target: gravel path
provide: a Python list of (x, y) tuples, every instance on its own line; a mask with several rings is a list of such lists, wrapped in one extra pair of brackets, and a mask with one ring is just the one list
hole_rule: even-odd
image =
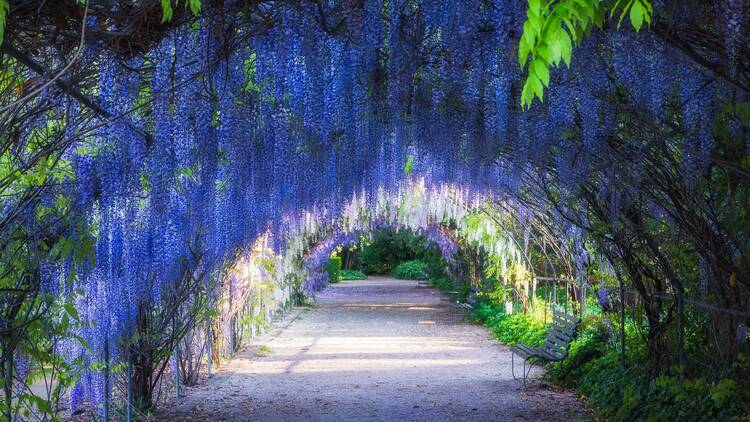
[(277, 328), (258, 338), (205, 384), (187, 390), (186, 396), (171, 404), (160, 419), (173, 420), (333, 421), (428, 421), (451, 420), (492, 421), (509, 420), (589, 420), (589, 415), (574, 395), (537, 386), (525, 392), (520, 382), (512, 380), (509, 348), (497, 343), (483, 327), (465, 322), (464, 315), (435, 290), (418, 286), (413, 282), (372, 276), (369, 280), (337, 283), (318, 295), (316, 305), (311, 308), (297, 308), (276, 324)]

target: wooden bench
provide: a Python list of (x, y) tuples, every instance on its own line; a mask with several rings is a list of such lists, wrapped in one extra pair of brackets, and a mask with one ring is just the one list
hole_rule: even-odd
[[(544, 345), (538, 348), (531, 347), (524, 345), (517, 345), (511, 348), (512, 354), (512, 374), (514, 379), (519, 379), (515, 376), (514, 369), (514, 360), (513, 356), (517, 354), (523, 358), (523, 376), (524, 388), (527, 388), (527, 379), (532, 367), (534, 363), (553, 362), (559, 362), (565, 359), (568, 354), (570, 344), (575, 336), (580, 322), (580, 318), (561, 312), (553, 311), (553, 319), (547, 334)], [(529, 362), (528, 369), (526, 369), (527, 361)]]
[(469, 310), (473, 310), (473, 306), (469, 303), (463, 302), (457, 300), (452, 302), (452, 306), (453, 306), (460, 309)]

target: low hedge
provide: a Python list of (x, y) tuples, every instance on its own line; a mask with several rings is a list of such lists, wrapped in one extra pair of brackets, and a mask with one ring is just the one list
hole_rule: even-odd
[(364, 272), (357, 270), (344, 269), (340, 271), (340, 280), (363, 280), (367, 278), (367, 276)]
[[(709, 379), (705, 376), (691, 377), (680, 377), (679, 367), (653, 376), (649, 370), (650, 366), (637, 333), (629, 330), (625, 368), (620, 364), (620, 353), (611, 342), (612, 335), (611, 328), (601, 314), (584, 318), (579, 335), (571, 344), (569, 354), (561, 364), (549, 365), (545, 378), (553, 383), (572, 389), (585, 398), (588, 404), (594, 407), (601, 416), (614, 421), (750, 421), (750, 388), (728, 378)], [(487, 326), (499, 341), (509, 345), (518, 343), (537, 346), (543, 343), (547, 327), (523, 314), (506, 315), (501, 307), (493, 304), (487, 298), (480, 298), (475, 305), (473, 318)], [(750, 357), (741, 355), (735, 364), (745, 367), (734, 369), (744, 372), (750, 369)]]
[(329, 283), (334, 283), (338, 282), (341, 278), (340, 274), (342, 265), (342, 260), (339, 256), (330, 257), (326, 266), (326, 271), (329, 277)]
[(427, 280), (429, 273), (429, 264), (425, 262), (417, 260), (410, 261), (405, 261), (398, 264), (394, 271), (394, 275), (397, 279), (414, 280)]

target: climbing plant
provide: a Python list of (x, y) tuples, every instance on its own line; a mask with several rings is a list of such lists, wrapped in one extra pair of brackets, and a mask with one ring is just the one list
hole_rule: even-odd
[[(674, 365), (686, 367), (691, 352), (708, 367), (744, 380), (734, 364), (745, 353), (750, 299), (750, 219), (747, 214), (750, 123), (750, 55), (747, 6), (741, 1), (496, 1), (410, 0), (223, 2), (148, 0), (34, 2), (0, 2), (2, 29), (0, 96), (0, 362), (4, 368), (2, 410), (6, 420), (63, 396), (74, 413), (84, 404), (106, 418), (116, 410), (113, 400), (127, 396), (147, 413), (157, 404), (152, 395), (189, 337), (216, 346), (221, 333), (238, 332), (219, 312), (232, 291), (231, 269), (251, 253), (251, 244), (266, 234), (274, 262), (273, 291), (310, 295), (327, 284), (320, 265), (336, 247), (382, 225), (428, 230), (448, 262), (457, 249), (473, 255), (475, 283), (530, 280), (539, 273), (575, 280), (577, 301), (584, 303), (587, 288), (613, 292), (640, 329), (653, 375)], [(26, 394), (39, 369), (52, 363), (61, 371), (59, 389), (47, 398)], [(704, 320), (685, 317), (686, 302), (711, 310)], [(686, 331), (707, 341), (699, 348), (686, 350)], [(135, 383), (117, 382), (127, 372)]]

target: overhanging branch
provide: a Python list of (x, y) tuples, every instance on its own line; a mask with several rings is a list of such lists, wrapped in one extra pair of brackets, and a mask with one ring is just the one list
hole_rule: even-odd
[[(54, 82), (61, 90), (75, 99), (98, 115), (102, 118), (109, 122), (113, 117), (113, 115), (99, 106), (96, 102), (84, 94), (78, 89), (68, 79), (62, 78), (56, 78)], [(51, 72), (32, 58), (5, 42), (2, 46), (2, 52), (5, 53), (41, 76), (48, 78)], [(147, 145), (153, 144), (153, 135), (140, 128), (134, 126), (126, 118), (123, 123), (140, 136), (146, 140)]]

